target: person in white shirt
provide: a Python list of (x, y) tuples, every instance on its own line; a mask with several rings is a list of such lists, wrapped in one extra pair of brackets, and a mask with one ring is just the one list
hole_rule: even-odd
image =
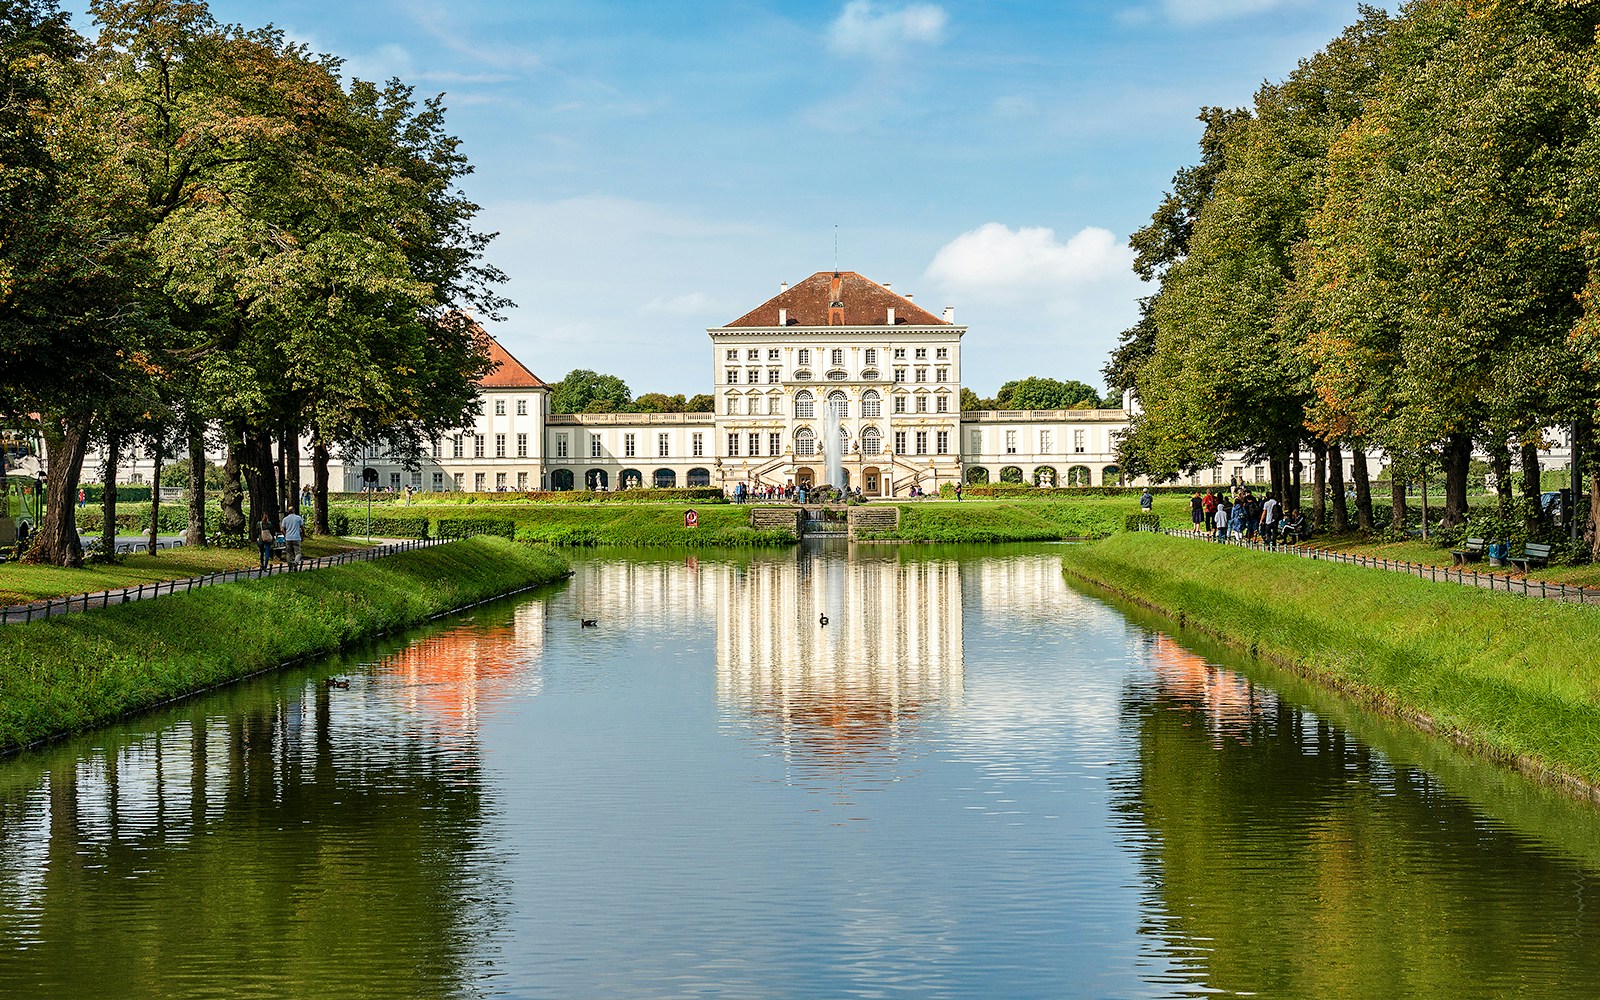
[(297, 512), (290, 510), (282, 520), (282, 527), (286, 548), (286, 555), (291, 568), (298, 568), (301, 561), (301, 551), (304, 519)]

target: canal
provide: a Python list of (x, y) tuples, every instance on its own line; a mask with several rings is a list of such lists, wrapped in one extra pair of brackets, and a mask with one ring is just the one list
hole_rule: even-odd
[(347, 997), (1459, 997), (1600, 996), (1600, 813), (1253, 662), (1245, 662), (1066, 584), (1055, 547), (852, 546), (839, 540), (764, 554), (599, 552), (578, 556), (572, 580), (339, 659), (262, 678), (0, 764), (0, 994), (8, 998)]

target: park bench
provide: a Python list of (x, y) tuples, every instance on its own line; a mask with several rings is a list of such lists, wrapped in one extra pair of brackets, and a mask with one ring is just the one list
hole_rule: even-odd
[(1510, 558), (1510, 562), (1526, 574), (1534, 563), (1546, 564), (1551, 553), (1551, 548), (1550, 544), (1532, 543), (1526, 543), (1521, 554)]
[(1482, 538), (1467, 538), (1464, 548), (1452, 550), (1453, 561), (1455, 565), (1462, 565), (1481, 558), (1485, 555), (1486, 547), (1486, 541)]

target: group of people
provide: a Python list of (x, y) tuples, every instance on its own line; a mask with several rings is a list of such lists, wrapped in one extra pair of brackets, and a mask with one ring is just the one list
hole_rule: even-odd
[(1304, 539), (1309, 531), (1303, 514), (1298, 508), (1290, 510), (1285, 515), (1282, 504), (1272, 492), (1258, 499), (1248, 487), (1240, 487), (1231, 493), (1224, 491), (1208, 491), (1204, 494), (1196, 493), (1191, 497), (1191, 513), (1194, 530), (1198, 532), (1210, 532), (1216, 541), (1260, 541), (1266, 544), (1294, 544)]
[[(803, 482), (797, 485), (792, 480), (782, 486), (763, 484), (752, 486), (742, 482), (735, 484), (732, 490), (732, 497), (735, 503), (792, 501), (804, 504), (808, 501), (811, 491), (807, 484)], [(845, 498), (863, 499), (860, 487), (845, 490)]]
[[(284, 515), (281, 522), (282, 540), (285, 557), (291, 568), (299, 568), (302, 557), (302, 544), (304, 529), (304, 518), (291, 508)], [(278, 531), (274, 529), (270, 515), (263, 513), (257, 526), (257, 539), (260, 558), (260, 571), (266, 571), (274, 549), (280, 540)]]

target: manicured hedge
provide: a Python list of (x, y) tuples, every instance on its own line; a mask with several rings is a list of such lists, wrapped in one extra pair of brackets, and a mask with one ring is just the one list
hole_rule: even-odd
[(513, 519), (484, 516), (480, 517), (441, 517), (433, 522), (432, 530), (434, 538), (453, 539), (470, 537), (474, 535), (493, 535), (509, 539), (514, 537), (515, 525)]

